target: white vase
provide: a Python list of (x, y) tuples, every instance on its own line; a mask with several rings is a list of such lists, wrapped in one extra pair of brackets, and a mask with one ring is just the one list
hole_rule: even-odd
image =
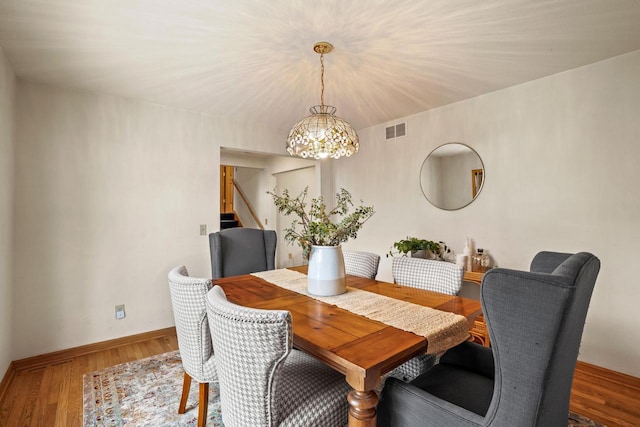
[(308, 292), (313, 295), (320, 296), (327, 296), (338, 295), (346, 292), (346, 277), (343, 253), (340, 245), (336, 246), (312, 246), (308, 267)]

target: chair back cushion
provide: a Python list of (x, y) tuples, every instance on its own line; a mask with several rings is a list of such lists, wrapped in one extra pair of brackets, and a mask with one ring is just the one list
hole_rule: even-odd
[(179, 348), (184, 369), (192, 378), (199, 382), (209, 382), (216, 378), (215, 366), (213, 360), (213, 351), (206, 309), (206, 296), (212, 284), (210, 279), (190, 277), (185, 266), (179, 266), (169, 272), (168, 279)]
[(346, 273), (352, 275), (371, 279), (375, 279), (378, 271), (380, 256), (373, 253), (357, 251), (343, 251)]
[(550, 274), (561, 264), (568, 258), (573, 254), (567, 253), (561, 253), (553, 252), (543, 251), (536, 254), (531, 263), (530, 270), (532, 272), (546, 273)]
[(274, 396), (280, 386), (278, 372), (292, 347), (292, 336), (291, 317), (288, 311), (255, 309), (239, 306), (227, 301), (223, 290), (217, 285), (207, 294), (207, 309), (213, 341), (216, 348), (216, 364), (218, 368), (222, 418), (226, 426), (267, 426), (278, 425), (278, 412)]
[(422, 289), (443, 293), (450, 295), (457, 295), (460, 290), (464, 273), (463, 268), (455, 264), (443, 261), (430, 260), (421, 258), (395, 257), (392, 263), (392, 272), (395, 283)]
[(265, 230), (246, 228), (232, 228), (209, 234), (212, 270), (213, 279), (224, 277), (247, 274), (260, 271), (271, 270), (275, 269), (276, 232), (272, 230)]

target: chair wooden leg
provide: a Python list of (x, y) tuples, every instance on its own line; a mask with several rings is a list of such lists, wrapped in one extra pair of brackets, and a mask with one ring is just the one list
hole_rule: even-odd
[(207, 422), (208, 404), (209, 387), (209, 383), (199, 383), (199, 402), (198, 423), (198, 427), (205, 427)]
[(190, 389), (191, 383), (191, 379), (190, 375), (185, 372), (184, 374), (183, 387), (182, 394), (179, 406), (178, 411), (179, 414), (183, 414), (185, 413), (186, 405)]

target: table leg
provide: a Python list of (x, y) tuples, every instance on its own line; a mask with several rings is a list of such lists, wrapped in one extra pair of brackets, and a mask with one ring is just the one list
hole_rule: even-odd
[(376, 406), (378, 402), (378, 396), (376, 392), (372, 390), (364, 391), (351, 390), (348, 395), (347, 399), (350, 405), (349, 412), (349, 427), (375, 427), (377, 423), (376, 414)]

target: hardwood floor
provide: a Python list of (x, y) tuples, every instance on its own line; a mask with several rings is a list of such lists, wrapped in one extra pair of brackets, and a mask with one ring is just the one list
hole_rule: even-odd
[[(13, 363), (9, 370), (14, 375), (7, 375), (0, 385), (0, 427), (43, 427), (47, 426), (66, 427), (82, 427), (82, 386), (83, 374), (118, 364), (178, 349), (174, 327), (161, 330), (21, 360)], [(576, 370), (572, 392), (571, 410), (610, 426), (640, 426), (640, 379), (580, 362)]]
[(9, 380), (0, 402), (0, 427), (43, 427), (47, 426), (66, 427), (75, 427), (82, 426), (83, 402), (83, 374), (118, 364), (140, 359), (178, 349), (175, 327), (111, 341), (81, 347), (69, 350), (17, 361), (12, 364), (15, 374)]
[(571, 410), (607, 425), (608, 426), (640, 426), (640, 379), (579, 361), (574, 374), (571, 398)]

